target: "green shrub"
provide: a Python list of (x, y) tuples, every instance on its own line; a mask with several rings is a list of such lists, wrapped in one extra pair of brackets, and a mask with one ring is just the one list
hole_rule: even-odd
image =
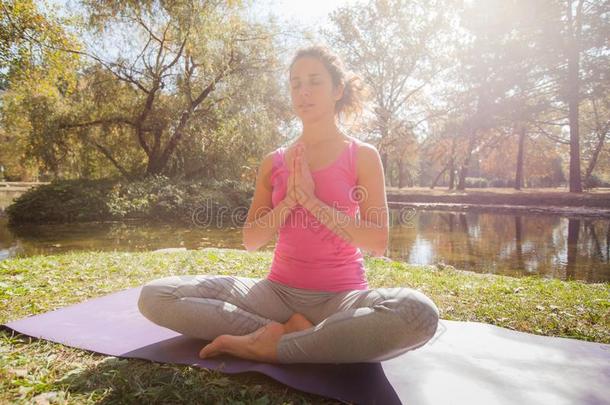
[(11, 224), (53, 222), (79, 222), (110, 219), (111, 215), (107, 202), (107, 197), (113, 185), (114, 180), (77, 180), (66, 180), (56, 181), (30, 189), (19, 197), (10, 205), (5, 210)]
[(466, 187), (473, 188), (484, 188), (488, 187), (488, 180), (484, 178), (474, 177), (466, 177)]
[(488, 182), (490, 188), (491, 187), (500, 187), (500, 188), (504, 187), (508, 187), (512, 188), (516, 185), (515, 184), (514, 180), (510, 179), (494, 179)]
[(588, 189), (602, 187), (610, 187), (610, 182), (605, 181), (598, 176), (594, 174), (593, 174), (589, 176), (589, 177), (583, 184), (585, 189)]
[[(136, 218), (165, 221), (176, 221), (198, 225), (215, 222), (220, 226), (242, 224), (248, 209), (253, 191), (251, 186), (243, 185), (234, 181), (223, 181), (207, 180), (203, 182), (176, 181), (164, 176), (152, 176), (145, 179), (129, 183), (112, 180), (69, 180), (55, 181), (50, 184), (31, 189), (18, 198), (5, 210), (12, 224), (97, 221)], [(234, 220), (229, 221), (231, 213)]]

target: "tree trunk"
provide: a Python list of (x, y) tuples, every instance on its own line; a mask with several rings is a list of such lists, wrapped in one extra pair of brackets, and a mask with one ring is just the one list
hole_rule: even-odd
[(458, 183), (457, 190), (461, 190), (461, 191), (465, 190), (466, 186), (466, 180), (474, 146), (476, 139), (476, 131), (472, 131), (469, 138), (468, 145), (465, 158), (460, 168)]
[(390, 181), (389, 180), (387, 176), (388, 176), (388, 156), (386, 152), (384, 150), (381, 154), (381, 158), (383, 166), (384, 171), (384, 175), (386, 178), (387, 179), (386, 182)]
[(464, 191), (466, 187), (465, 181), (466, 182), (465, 178), (467, 177), (468, 167), (467, 163), (464, 163), (460, 168), (458, 176), (458, 183), (456, 189), (457, 190)]
[(600, 138), (593, 152), (591, 159), (588, 164), (584, 177), (584, 181), (585, 185), (589, 186), (591, 176), (594, 170), (598, 160), (601, 151), (604, 145), (605, 136), (602, 138)]
[(448, 188), (449, 190), (453, 190), (455, 187), (455, 169), (454, 160), (452, 157), (451, 162), (451, 163), (449, 167), (450, 171), (449, 172), (449, 181)]
[(402, 155), (401, 157), (398, 161), (398, 186), (399, 188), (403, 188), (404, 186), (404, 163)]
[(446, 172), (449, 166), (449, 164), (448, 162), (438, 174), (435, 178), (430, 187), (430, 189), (434, 189), (442, 175)]
[(610, 124), (610, 122), (603, 126), (600, 126), (600, 122), (597, 107), (594, 101), (592, 101), (593, 108), (596, 119), (596, 130), (598, 137), (598, 139), (590, 160), (589, 161), (585, 173), (583, 181), (586, 188), (589, 188), (590, 183), (590, 179), (598, 161), (599, 155), (603, 148)]
[(149, 158), (146, 170), (146, 176), (154, 175), (156, 174), (160, 174), (163, 168), (160, 161), (160, 157), (157, 155), (150, 155)]
[(523, 177), (524, 155), (524, 146), (526, 130), (524, 125), (520, 125), (519, 130), (518, 150), (517, 157), (516, 169), (515, 184), (514, 188), (517, 190), (521, 190), (523, 183)]
[(455, 158), (456, 140), (454, 135), (452, 142), (452, 145), (450, 159), (448, 165), (449, 175), (448, 188), (449, 190), (453, 190), (455, 186)]

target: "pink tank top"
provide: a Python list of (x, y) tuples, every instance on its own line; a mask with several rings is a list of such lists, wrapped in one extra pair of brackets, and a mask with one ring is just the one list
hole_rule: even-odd
[[(272, 263), (268, 279), (296, 288), (324, 291), (365, 290), (369, 287), (365, 274), (364, 261), (361, 250), (333, 232), (301, 205), (297, 205), (288, 216), (280, 229)], [(336, 161), (326, 167), (312, 172), (317, 198), (335, 209), (343, 212), (354, 218), (359, 210), (356, 187), (357, 179), (355, 163), (356, 141), (352, 139)], [(280, 147), (274, 153), (271, 177), (272, 191), (272, 202), (273, 208), (285, 198), (289, 171), (284, 159), (285, 147)]]

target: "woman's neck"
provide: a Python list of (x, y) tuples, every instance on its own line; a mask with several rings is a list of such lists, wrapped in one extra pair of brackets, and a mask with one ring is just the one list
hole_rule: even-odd
[(321, 120), (314, 122), (303, 123), (303, 130), (302, 134), (297, 141), (303, 141), (306, 146), (315, 146), (323, 142), (325, 142), (342, 139), (344, 136), (337, 126), (333, 117), (329, 120)]

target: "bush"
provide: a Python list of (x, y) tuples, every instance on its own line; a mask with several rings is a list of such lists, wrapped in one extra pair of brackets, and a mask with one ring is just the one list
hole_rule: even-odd
[(512, 188), (516, 185), (515, 184), (514, 180), (506, 179), (494, 179), (489, 182), (489, 186), (491, 187), (506, 188)]
[(5, 209), (10, 224), (51, 222), (81, 222), (93, 220), (104, 220), (112, 218), (107, 202), (107, 197), (114, 182), (110, 180), (59, 180), (30, 189), (19, 197)]
[(484, 178), (470, 177), (466, 177), (466, 187), (471, 188), (487, 188), (488, 186), (488, 180)]
[[(95, 221), (137, 218), (164, 221), (175, 221), (202, 225), (203, 220), (210, 224), (212, 219), (217, 219), (216, 223), (221, 226), (232, 223), (236, 225), (243, 223), (253, 192), (252, 188), (234, 181), (223, 181), (207, 180), (203, 182), (174, 181), (164, 176), (152, 176), (142, 180), (129, 183), (114, 180), (61, 180), (29, 190), (18, 198), (6, 210), (10, 224)], [(237, 215), (231, 223), (228, 216), (219, 221), (219, 215)]]
[(610, 182), (606, 181), (605, 181), (598, 176), (596, 175), (591, 175), (583, 184), (584, 188), (587, 189), (602, 187), (610, 187)]
[(506, 187), (506, 181), (503, 179), (494, 179), (489, 182), (490, 187)]

